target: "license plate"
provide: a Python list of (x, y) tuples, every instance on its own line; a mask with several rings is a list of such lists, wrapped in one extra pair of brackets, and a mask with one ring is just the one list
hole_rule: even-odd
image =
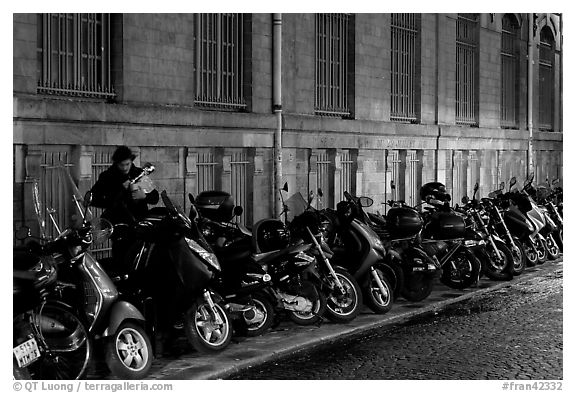
[(25, 367), (32, 363), (40, 357), (39, 349), (35, 339), (31, 337), (31, 339), (13, 348), (13, 352), (16, 359), (19, 367)]

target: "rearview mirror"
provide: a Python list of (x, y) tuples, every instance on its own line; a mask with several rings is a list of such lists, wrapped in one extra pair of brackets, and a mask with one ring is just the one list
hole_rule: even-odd
[(195, 199), (191, 193), (188, 194), (189, 201), (193, 204), (195, 203)]
[(517, 181), (516, 177), (512, 177), (510, 180), (509, 185), (511, 187), (517, 183)]
[(474, 186), (474, 192), (477, 192), (479, 188), (479, 184), (477, 181)]
[(359, 200), (360, 205), (363, 207), (369, 207), (373, 205), (373, 201), (371, 198), (367, 197), (360, 197)]
[(323, 193), (321, 188), (318, 188), (317, 193), (319, 197), (323, 197)]
[(390, 186), (392, 190), (395, 190), (396, 186), (395, 188), (395, 183), (392, 179), (390, 182)]
[(501, 181), (499, 189), (502, 190), (506, 189), (505, 188), (505, 184), (506, 183), (502, 182)]
[(463, 196), (461, 200), (463, 204), (467, 204), (469, 202), (469, 198), (467, 196)]
[(282, 189), (283, 191), (288, 192), (289, 188), (288, 190), (288, 186), (287, 182), (285, 182)]
[(87, 191), (84, 197), (83, 202), (83, 206), (84, 208), (88, 208), (90, 205), (92, 201), (92, 198), (93, 196), (91, 191)]
[(243, 212), (243, 208), (240, 206), (235, 206), (233, 210), (233, 214), (236, 216), (241, 216)]
[(555, 185), (559, 183), (559, 179), (558, 178), (555, 178), (554, 180), (553, 178), (552, 185)]
[(15, 238), (18, 240), (24, 240), (29, 237), (31, 236), (31, 232), (30, 228), (26, 226), (21, 226), (15, 233)]

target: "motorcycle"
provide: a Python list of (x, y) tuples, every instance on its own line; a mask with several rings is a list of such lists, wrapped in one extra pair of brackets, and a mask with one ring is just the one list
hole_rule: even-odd
[(512, 253), (506, 244), (490, 227), (490, 216), (487, 211), (493, 212), (493, 206), (489, 199), (484, 198), (480, 201), (476, 200), (476, 195), (479, 188), (479, 184), (475, 183), (472, 201), (466, 196), (462, 198), (463, 205), (462, 209), (464, 213), (473, 220), (476, 228), (480, 231), (481, 235), (485, 242), (485, 246), (475, 253), (478, 259), (483, 263), (482, 272), (488, 277), (493, 280), (512, 280), (514, 273), (514, 258)]
[[(547, 186), (539, 186), (535, 189), (529, 187), (528, 191), (531, 196), (536, 202), (539, 208), (546, 218), (547, 224), (543, 230), (542, 233), (545, 238), (550, 259), (556, 259), (563, 248), (563, 219), (556, 205), (559, 199), (561, 205), (561, 190), (553, 188), (552, 184), (546, 178)], [(553, 181), (558, 183), (558, 178)]]
[(58, 267), (58, 290), (49, 299), (68, 305), (86, 322), (90, 337), (103, 344), (105, 351), (105, 361), (112, 374), (124, 379), (140, 379), (148, 374), (152, 361), (152, 350), (143, 315), (130, 303), (120, 297), (116, 287), (110, 278), (88, 250), (90, 246), (108, 240), (113, 230), (112, 225), (104, 219), (89, 220), (87, 216), (89, 205), (91, 201), (91, 192), (87, 192), (82, 199), (67, 169), (63, 167), (57, 167), (56, 172), (60, 182), (66, 189), (64, 193), (67, 201), (74, 204), (80, 216), (76, 215), (72, 216), (73, 223), (61, 232), (54, 216), (55, 209), (48, 209), (50, 218), (59, 235), (45, 246), (51, 253)]
[[(13, 379), (82, 379), (86, 374), (92, 354), (92, 343), (90, 339), (87, 326), (69, 305), (49, 299), (53, 291), (58, 291), (61, 286), (57, 281), (57, 273), (56, 264), (50, 249), (35, 241), (14, 249), (13, 293)], [(21, 227), (15, 236), (21, 240), (31, 237), (29, 227)]]

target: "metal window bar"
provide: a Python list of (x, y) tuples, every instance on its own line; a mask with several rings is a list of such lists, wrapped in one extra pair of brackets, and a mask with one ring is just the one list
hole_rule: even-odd
[(391, 31), (392, 29), (391, 40), (391, 121), (412, 122), (417, 121), (416, 112), (416, 52), (416, 42), (418, 35), (417, 14), (392, 14)]
[(456, 42), (456, 124), (477, 125), (477, 109), (476, 105), (477, 95), (476, 77), (477, 73), (476, 59), (478, 47), (478, 22), (476, 14), (458, 14)]
[(550, 131), (553, 130), (554, 102), (554, 40), (552, 34), (547, 29), (543, 29), (541, 34), (539, 52), (539, 129)]
[(349, 48), (348, 31), (350, 24), (350, 17), (346, 14), (316, 14), (315, 21), (316, 40), (315, 51), (315, 114), (330, 116), (350, 116), (350, 111), (348, 101), (348, 54)]
[(451, 193), (454, 200), (460, 200), (463, 195), (462, 185), (466, 175), (464, 172), (464, 159), (462, 151), (454, 151), (453, 160), (453, 189)]
[(410, 206), (414, 206), (418, 203), (419, 191), (417, 188), (418, 180), (418, 165), (419, 161), (417, 157), (417, 151), (407, 151), (407, 161), (406, 174), (408, 178), (407, 185), (407, 191), (408, 201), (407, 201)]
[(60, 14), (40, 14), (38, 19), (39, 23), (38, 50), (40, 78), (37, 88), (38, 93), (46, 94), (106, 98), (116, 96), (111, 82), (110, 51), (110, 21), (109, 14)]
[(44, 209), (41, 213), (43, 219), (46, 224), (46, 237), (53, 239), (59, 234), (51, 221), (48, 213), (46, 209), (55, 209), (54, 218), (62, 231), (70, 224), (69, 219), (75, 207), (72, 200), (67, 200), (65, 184), (61, 184), (61, 180), (57, 173), (56, 168), (60, 166), (71, 167), (75, 166), (70, 161), (70, 155), (68, 151), (56, 150), (58, 151), (46, 151), (42, 153), (41, 166), (41, 173), (39, 181), (39, 192), (40, 200)]
[(519, 38), (519, 29), (510, 16), (506, 15), (502, 21), (501, 50), (501, 95), (500, 114), (501, 126), (511, 128), (518, 127), (518, 109), (517, 100), (518, 94), (517, 90), (518, 82), (518, 57), (517, 42)]
[(214, 155), (211, 153), (198, 153), (197, 172), (197, 194), (204, 191), (215, 190), (215, 168), (217, 164), (214, 159)]
[[(112, 160), (113, 148), (98, 148), (94, 150), (92, 160), (92, 179), (93, 185), (97, 181), (100, 175), (112, 165)], [(110, 239), (104, 243), (91, 249), (96, 259), (108, 258), (112, 256), (112, 244)], [(93, 207), (91, 207), (92, 213), (94, 217), (100, 217), (102, 214), (104, 209)]]
[(338, 202), (344, 199), (344, 191), (347, 191), (353, 195), (355, 194), (355, 189), (353, 189), (354, 182), (352, 178), (356, 175), (353, 169), (354, 162), (352, 156), (349, 152), (343, 152), (340, 159), (341, 165), (340, 181), (340, 185), (341, 189), (339, 195), (336, 196), (335, 202)]
[[(236, 204), (243, 207), (245, 211), (248, 211), (248, 203), (252, 203), (248, 199), (248, 188), (247, 167), (249, 163), (245, 152), (241, 152), (237, 153), (233, 153), (230, 161), (231, 167), (231, 189), (230, 193), (234, 196)], [(240, 221), (245, 224), (249, 224), (247, 214), (240, 215)]]
[(244, 18), (243, 14), (232, 14), (197, 14), (195, 19), (196, 23), (195, 32), (195, 61), (194, 68), (196, 84), (195, 105), (203, 107), (227, 109), (241, 109), (246, 107), (243, 89), (243, 50)]
[(328, 153), (324, 153), (322, 154), (318, 154), (316, 163), (317, 181), (317, 187), (323, 189), (323, 196), (318, 198), (321, 200), (321, 205), (318, 206), (329, 207), (333, 206), (328, 206), (329, 200), (328, 196), (328, 192), (330, 189), (331, 180), (330, 177), (330, 166), (331, 164)]
[[(399, 167), (401, 163), (399, 156), (399, 151), (389, 151), (388, 154), (388, 165), (387, 165), (391, 172), (391, 178), (390, 180), (394, 181), (396, 187), (392, 192), (391, 200), (398, 200), (398, 187), (400, 183), (400, 174)], [(386, 185), (387, 188), (390, 185)]]

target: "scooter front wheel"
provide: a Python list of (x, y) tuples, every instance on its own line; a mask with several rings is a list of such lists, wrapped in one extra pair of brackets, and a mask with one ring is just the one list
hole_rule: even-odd
[[(389, 280), (381, 269), (375, 266), (373, 270), (369, 272), (370, 276), (367, 285), (364, 289), (364, 296), (366, 305), (376, 314), (384, 314), (390, 311), (392, 307), (394, 295), (393, 294), (393, 290)], [(382, 289), (374, 276), (375, 274), (382, 285)]]
[(513, 275), (519, 275), (525, 270), (526, 266), (526, 256), (523, 245), (519, 240), (514, 238), (513, 243), (510, 248), (510, 250), (512, 253), (514, 261), (514, 266)]
[(221, 351), (227, 347), (231, 341), (232, 337), (232, 330), (228, 314), (224, 308), (218, 303), (214, 303), (214, 309), (212, 309), (209, 303), (205, 299), (201, 298), (196, 301), (185, 314), (185, 327), (187, 338), (194, 349), (202, 353), (213, 353)]
[(113, 337), (107, 340), (106, 363), (111, 372), (122, 379), (142, 379), (147, 375), (151, 367), (153, 355), (152, 346), (149, 338), (144, 328), (137, 324), (129, 322), (124, 322), (117, 330)]
[(527, 267), (535, 267), (538, 262), (538, 254), (537, 250), (535, 246), (531, 241), (527, 240), (523, 241), (523, 245), (526, 257), (526, 263)]
[(555, 239), (552, 233), (551, 233), (546, 236), (545, 241), (546, 248), (548, 253), (548, 259), (551, 260), (555, 260), (559, 258), (560, 254), (560, 248)]
[(538, 235), (536, 241), (537, 262), (538, 264), (542, 264), (546, 262), (548, 258), (548, 251), (546, 246), (546, 242), (542, 236)]
[(362, 295), (360, 287), (355, 278), (342, 268), (336, 267), (335, 269), (335, 273), (343, 288), (342, 294), (335, 281), (333, 283), (332, 289), (327, 295), (327, 300), (326, 317), (335, 322), (348, 322), (354, 319), (359, 314), (362, 303)]

